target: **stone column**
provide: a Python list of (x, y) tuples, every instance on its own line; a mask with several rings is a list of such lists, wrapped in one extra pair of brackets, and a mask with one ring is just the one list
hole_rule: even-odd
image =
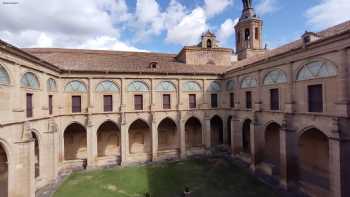
[(90, 116), (87, 120), (87, 127), (86, 125), (87, 133), (87, 154), (88, 152), (87, 160), (88, 168), (91, 169), (95, 168), (96, 167), (97, 151), (97, 132), (95, 126), (92, 122), (91, 118)]
[(204, 120), (203, 130), (204, 134), (203, 137), (204, 135), (204, 144), (206, 148), (211, 148), (211, 134), (210, 119), (209, 117), (205, 117)]
[(202, 104), (200, 108), (208, 108), (208, 100), (207, 95), (205, 90), (206, 84), (206, 80), (203, 79), (202, 82), (202, 91), (201, 93), (203, 98), (202, 99)]
[(57, 164), (56, 164), (58, 156), (56, 153), (56, 145), (55, 141), (57, 132), (57, 128), (55, 127), (55, 123), (50, 120), (48, 125), (48, 129), (46, 132), (42, 132), (40, 142), (40, 163), (41, 161), (40, 168), (40, 177), (47, 181), (44, 183), (50, 183), (55, 181), (57, 174)]
[(298, 168), (298, 164), (297, 159), (298, 159), (297, 152), (297, 134), (295, 130), (289, 129), (285, 126), (281, 126), (283, 127), (280, 130), (280, 184), (284, 189), (288, 189), (290, 187), (291, 183), (295, 182), (297, 179)]
[(346, 191), (345, 187), (349, 183), (342, 182), (342, 170), (341, 149), (341, 143), (339, 138), (329, 138), (329, 171), (330, 191), (330, 196), (333, 197), (339, 197), (346, 196), (346, 194), (342, 195), (342, 190)]
[(256, 165), (262, 161), (263, 159), (263, 154), (264, 152), (263, 147), (264, 149), (263, 145), (264, 135), (263, 137), (264, 131), (264, 127), (260, 123), (255, 120), (251, 122), (250, 131), (251, 159), (251, 166), (250, 166), (253, 171), (256, 169)]
[(152, 139), (152, 161), (157, 161), (158, 159), (158, 136), (157, 123), (156, 119), (153, 114), (152, 118), (151, 127), (152, 131), (151, 129)]
[(256, 93), (256, 97), (254, 97), (258, 100), (255, 101), (254, 111), (261, 111), (262, 109), (261, 90), (262, 86), (261, 72), (259, 69), (257, 76), (257, 82)]
[(121, 104), (120, 111), (123, 112), (126, 110), (126, 106), (127, 92), (127, 88), (126, 79), (122, 78), (120, 82), (121, 82), (121, 92), (120, 90), (121, 96)]
[(288, 69), (288, 84), (287, 88), (285, 92), (286, 93), (285, 110), (286, 113), (293, 113), (294, 109), (293, 110), (294, 96), (294, 85), (295, 79), (294, 81), (293, 63), (290, 63)]
[(344, 49), (338, 52), (341, 60), (341, 62), (339, 65), (337, 73), (337, 87), (338, 85), (337, 96), (336, 107), (338, 115), (341, 116), (349, 116), (350, 114), (350, 108), (349, 87), (349, 73), (348, 69), (349, 63), (348, 59), (349, 55), (349, 51), (348, 49)]
[(232, 137), (231, 143), (232, 151), (234, 155), (238, 155), (241, 151), (242, 147), (242, 132), (241, 121), (235, 117), (233, 117), (231, 121), (231, 139)]
[(179, 129), (178, 127), (180, 134), (180, 158), (182, 159), (186, 158), (186, 143), (185, 134), (186, 136), (185, 129), (185, 124), (184, 120), (182, 120), (181, 112), (178, 112), (178, 121)]
[(127, 126), (125, 123), (122, 123), (120, 128), (121, 132), (121, 165), (123, 166), (127, 165), (128, 161), (128, 158), (127, 158), (129, 151), (129, 138)]

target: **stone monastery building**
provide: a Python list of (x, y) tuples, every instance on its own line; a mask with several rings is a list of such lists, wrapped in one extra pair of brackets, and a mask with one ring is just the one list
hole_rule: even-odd
[(73, 169), (98, 167), (168, 159), (181, 159), (198, 154), (209, 154), (210, 148), (219, 145), (229, 148), (233, 156), (249, 163), (252, 171), (259, 170), (278, 179), (282, 188), (297, 188), (313, 196), (322, 197), (350, 197), (350, 21), (343, 23), (320, 32), (306, 32), (300, 39), (275, 49), (265, 49), (262, 45), (262, 20), (256, 16), (250, 2), (243, 0), (244, 6), (241, 18), (235, 27), (237, 61), (232, 60), (233, 50), (219, 46), (214, 34), (210, 32), (203, 34), (201, 42), (195, 46), (186, 46), (177, 54), (168, 54), (71, 49), (21, 49), (0, 40), (0, 197), (34, 197), (37, 190), (55, 181), (62, 173)]

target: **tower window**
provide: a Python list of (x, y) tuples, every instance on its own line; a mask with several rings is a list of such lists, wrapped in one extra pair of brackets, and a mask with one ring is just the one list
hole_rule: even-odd
[(207, 48), (212, 48), (212, 42), (209, 38), (207, 41)]
[(250, 30), (249, 29), (245, 29), (245, 40), (249, 40), (250, 38)]
[(259, 28), (255, 28), (255, 39), (257, 39), (258, 41), (259, 37)]

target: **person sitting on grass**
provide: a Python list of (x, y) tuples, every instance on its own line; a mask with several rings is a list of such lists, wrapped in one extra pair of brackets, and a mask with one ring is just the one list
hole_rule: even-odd
[(183, 194), (184, 194), (184, 197), (190, 197), (191, 192), (189, 188), (190, 187), (185, 187), (185, 190)]

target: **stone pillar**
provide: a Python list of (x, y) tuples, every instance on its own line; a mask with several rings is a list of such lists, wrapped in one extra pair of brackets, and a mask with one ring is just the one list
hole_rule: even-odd
[(128, 156), (129, 150), (129, 138), (127, 125), (124, 123), (122, 123), (121, 126), (121, 158), (121, 165), (123, 166), (127, 165), (128, 161), (127, 154)]
[(152, 161), (157, 161), (158, 159), (158, 132), (156, 119), (153, 114), (151, 126), (152, 131), (151, 129), (152, 139)]
[(346, 183), (347, 184), (349, 183), (342, 182), (342, 168), (341, 163), (342, 165), (341, 156), (341, 144), (340, 139), (336, 138), (330, 138), (329, 141), (329, 170), (330, 196), (333, 197), (340, 197), (344, 196), (345, 197), (347, 195), (342, 195), (342, 190), (343, 188), (345, 192)]
[(120, 111), (123, 112), (126, 110), (126, 106), (127, 92), (127, 88), (126, 79), (122, 78), (121, 81), (121, 92), (120, 90), (121, 96), (121, 104)]
[(242, 129), (240, 120), (235, 118), (232, 118), (231, 123), (231, 143), (232, 151), (234, 155), (238, 155), (241, 151), (242, 147)]
[(298, 163), (297, 158), (298, 160), (297, 151), (297, 134), (295, 130), (289, 129), (285, 126), (281, 126), (283, 127), (280, 130), (280, 184), (284, 189), (288, 189), (290, 187), (291, 183), (295, 182), (297, 180), (298, 168)]
[(91, 121), (91, 120), (90, 116), (87, 120), (87, 127), (86, 125), (87, 133), (87, 154), (88, 152), (87, 160), (88, 168), (91, 169), (95, 168), (96, 167), (97, 151), (97, 132), (95, 126)]
[[(13, 155), (10, 155), (11, 160), (14, 164), (8, 163), (11, 165), (9, 169), (9, 177), (11, 174), (15, 176), (12, 179), (10, 176), (9, 189), (10, 187), (9, 194), (10, 197), (35, 197), (35, 169), (34, 162), (35, 158), (34, 151), (34, 142), (30, 132), (30, 128), (26, 125), (24, 125), (24, 131), (22, 137), (20, 141), (15, 143), (13, 147)], [(13, 188), (12, 185), (16, 185)]]
[(227, 125), (228, 118), (229, 117), (223, 119), (223, 142), (226, 146), (228, 143), (228, 133), (227, 128), (228, 130)]
[(250, 131), (251, 159), (251, 166), (250, 166), (253, 171), (255, 171), (256, 167), (256, 165), (262, 161), (263, 159), (264, 149), (263, 145), (264, 135), (264, 127), (260, 123), (255, 120), (251, 122)]
[(180, 158), (182, 159), (186, 158), (186, 141), (185, 137), (186, 133), (185, 132), (185, 122), (183, 121), (181, 116), (181, 112), (178, 112), (179, 116), (178, 121), (180, 136)]
[(341, 62), (339, 65), (337, 75), (337, 86), (338, 88), (337, 93), (336, 110), (339, 116), (345, 117), (350, 115), (350, 108), (349, 87), (349, 73), (348, 69), (349, 63), (348, 59), (349, 55), (348, 49), (344, 49), (340, 51), (339, 52)]
[(204, 134), (203, 137), (204, 135), (203, 141), (204, 139), (204, 144), (206, 148), (211, 148), (211, 130), (210, 119), (209, 117), (205, 117), (204, 120), (203, 130)]
[(262, 86), (261, 71), (258, 71), (257, 78), (257, 82), (256, 95), (255, 99), (256, 98), (254, 109), (254, 111), (261, 111), (262, 109), (261, 90)]
[(56, 153), (56, 144), (55, 142), (57, 130), (51, 125), (53, 123), (49, 123), (47, 132), (42, 132), (41, 134), (40, 145), (39, 150), (40, 148), (40, 176), (45, 182), (45, 184), (50, 183), (55, 181), (57, 173), (57, 164), (56, 164), (58, 156)]
[(293, 110), (294, 96), (294, 81), (295, 83), (294, 76), (293, 65), (294, 64), (290, 63), (288, 69), (288, 84), (287, 88), (285, 92), (286, 93), (285, 110), (286, 113), (293, 113), (294, 109)]

